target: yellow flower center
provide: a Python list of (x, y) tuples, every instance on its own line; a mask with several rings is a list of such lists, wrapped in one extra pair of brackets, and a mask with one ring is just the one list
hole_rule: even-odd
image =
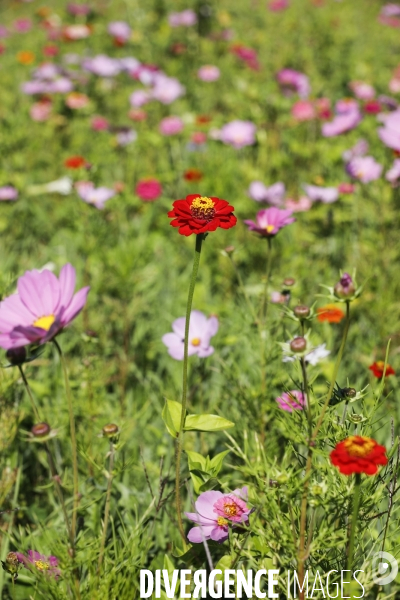
[(198, 197), (194, 199), (193, 198), (190, 208), (192, 216), (199, 219), (206, 220), (213, 220), (215, 213), (214, 202), (211, 198), (207, 197)]
[(35, 561), (35, 565), (38, 570), (40, 571), (44, 571), (49, 569), (49, 563), (45, 562), (41, 560), (37, 560), (39, 561)]
[(228, 525), (228, 523), (227, 519), (226, 519), (222, 517), (218, 517), (217, 519), (217, 523), (219, 526), (223, 526)]
[(377, 367), (383, 371), (384, 369), (385, 364), (384, 361), (377, 361), (376, 364)]
[(357, 436), (351, 436), (345, 440), (344, 445), (349, 455), (352, 456), (363, 458), (370, 454), (373, 449), (375, 445), (375, 441), (369, 437)]
[(199, 346), (201, 342), (200, 338), (194, 338), (191, 340), (191, 344), (194, 346)]
[(41, 328), (47, 331), (49, 331), (49, 330), (55, 321), (55, 317), (53, 314), (41, 317), (34, 322), (33, 326)]
[(275, 226), (273, 225), (269, 225), (265, 226), (265, 229), (267, 233), (271, 233), (275, 228)]
[(238, 511), (238, 509), (237, 505), (233, 502), (226, 502), (224, 505), (224, 512), (227, 516), (231, 517), (236, 515)]

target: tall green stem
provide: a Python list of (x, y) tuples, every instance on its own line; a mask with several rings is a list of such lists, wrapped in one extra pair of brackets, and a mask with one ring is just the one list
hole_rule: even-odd
[(35, 402), (32, 394), (27, 380), (24, 372), (21, 365), (17, 365), (29, 397), (35, 417), (36, 422), (38, 423), (41, 421), (39, 413)]
[(175, 487), (176, 505), (179, 531), (185, 543), (186, 541), (182, 519), (182, 514), (180, 488), (180, 472), (182, 448), (184, 426), (186, 413), (187, 393), (188, 365), (188, 353), (190, 317), (195, 286), (201, 255), (202, 243), (205, 237), (204, 234), (197, 234), (196, 238), (195, 253), (192, 274), (190, 282), (188, 296), (186, 312), (184, 347), (183, 374), (182, 395), (182, 408), (179, 432), (176, 441), (176, 450), (175, 455), (176, 461), (176, 472)]
[(266, 266), (265, 281), (265, 285), (264, 290), (262, 307), (261, 316), (261, 320), (263, 325), (265, 324), (267, 308), (267, 304), (268, 288), (271, 271), (272, 261), (272, 238), (267, 236), (268, 248)]
[(355, 530), (356, 531), (358, 515), (360, 502), (360, 496), (361, 474), (357, 473), (355, 475), (355, 483), (353, 499), (353, 506), (351, 526), (349, 541), (347, 563), (347, 569), (350, 570), (352, 569), (354, 554)]
[(103, 560), (105, 547), (106, 537), (107, 532), (110, 509), (111, 494), (112, 488), (113, 477), (112, 473), (114, 465), (115, 452), (115, 448), (114, 444), (110, 440), (109, 469), (105, 508), (104, 517), (102, 538), (101, 541), (99, 558), (97, 572), (99, 574)]

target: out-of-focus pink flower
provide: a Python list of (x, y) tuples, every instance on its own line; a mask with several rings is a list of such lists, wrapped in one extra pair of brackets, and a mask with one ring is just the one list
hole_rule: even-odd
[(156, 74), (154, 81), (153, 89), (151, 93), (152, 98), (166, 105), (170, 104), (180, 97), (185, 94), (185, 87), (175, 78), (168, 77), (163, 74)]
[(147, 116), (147, 112), (143, 110), (132, 108), (128, 113), (128, 117), (134, 121), (142, 121), (146, 120)]
[(48, 557), (38, 552), (33, 550), (29, 550), (27, 558), (23, 553), (16, 553), (19, 561), (21, 563), (28, 569), (32, 571), (37, 571), (44, 575), (52, 577), (56, 579), (61, 575), (61, 571), (58, 567), (58, 559), (54, 556), (50, 556)]
[(160, 183), (157, 179), (153, 178), (146, 178), (139, 181), (136, 186), (135, 192), (141, 200), (146, 201), (153, 201), (157, 199), (161, 196), (162, 192), (162, 187)]
[(393, 3), (389, 3), (383, 6), (382, 6), (380, 14), (385, 17), (400, 16), (400, 5), (398, 4)]
[(46, 98), (34, 103), (31, 107), (29, 112), (32, 119), (39, 122), (48, 120), (50, 118), (52, 110), (52, 103), (50, 99)]
[(344, 161), (348, 162), (353, 158), (360, 156), (364, 156), (368, 152), (369, 146), (368, 142), (364, 139), (360, 139), (353, 147), (343, 152), (342, 156)]
[(277, 80), (282, 90), (286, 93), (294, 92), (298, 94), (300, 98), (304, 99), (308, 97), (310, 93), (310, 86), (308, 77), (304, 74), (295, 70), (286, 68), (281, 70), (277, 74)]
[(377, 179), (381, 176), (383, 168), (381, 164), (377, 163), (372, 156), (366, 156), (364, 157), (355, 157), (346, 165), (346, 169), (349, 174), (363, 183), (368, 183)]
[(390, 80), (389, 85), (389, 89), (391, 93), (399, 93), (400, 91), (400, 78), (396, 77), (394, 77)]
[(116, 141), (119, 146), (126, 146), (136, 141), (137, 137), (137, 133), (135, 130), (128, 128), (120, 128), (120, 129), (116, 134)]
[(113, 37), (119, 42), (123, 44), (127, 42), (131, 35), (131, 28), (127, 22), (121, 21), (115, 21), (109, 23), (107, 29), (108, 33)]
[(344, 182), (340, 184), (339, 183), (338, 190), (340, 194), (350, 194), (354, 193), (355, 189), (355, 185), (348, 182)]
[(187, 9), (181, 12), (173, 12), (169, 14), (168, 19), (169, 25), (174, 28), (181, 26), (185, 26), (187, 27), (195, 25), (197, 22), (197, 16), (195, 12), (191, 9)]
[(284, 204), (285, 209), (289, 210), (293, 212), (305, 212), (309, 210), (312, 206), (312, 200), (306, 196), (301, 196), (298, 201), (293, 200), (295, 199), (287, 198)]
[(67, 264), (61, 269), (59, 279), (50, 271), (46, 269), (40, 272), (36, 270), (28, 271), (18, 279), (17, 287), (18, 292), (4, 299), (0, 304), (0, 346), (7, 350), (31, 344), (43, 344), (52, 339), (70, 323), (79, 313), (85, 305), (89, 287), (82, 288), (74, 296), (75, 281), (76, 277), (75, 270), (71, 264)]
[(276, 402), (277, 401), (281, 409), (291, 413), (295, 410), (303, 410), (305, 407), (305, 400), (304, 396), (302, 392), (298, 390), (292, 390), (289, 392), (284, 392), (281, 396), (276, 398)]
[(176, 116), (169, 116), (162, 119), (159, 126), (159, 130), (161, 134), (167, 136), (171, 135), (175, 135), (181, 132), (184, 128), (184, 124), (180, 117)]
[(385, 176), (386, 180), (395, 185), (395, 183), (397, 187), (400, 177), (400, 159), (395, 159), (392, 165), (392, 166), (387, 172)]
[(349, 87), (357, 98), (361, 100), (372, 100), (375, 96), (375, 89), (370, 84), (363, 82), (358, 81), (354, 81), (349, 83)]
[(256, 125), (250, 121), (234, 120), (222, 127), (220, 131), (220, 138), (223, 143), (231, 145), (235, 148), (239, 149), (245, 146), (251, 145), (255, 143)]
[(400, 152), (400, 108), (388, 114), (382, 115), (378, 118), (382, 121), (384, 126), (378, 129), (378, 134), (382, 142), (388, 147), (396, 151)]
[(266, 202), (270, 204), (278, 206), (282, 204), (285, 194), (285, 186), (283, 182), (278, 182), (268, 187), (264, 185), (261, 181), (253, 181), (250, 185), (248, 191), (248, 195), (254, 200), (258, 202)]
[(43, 48), (43, 52), (44, 56), (48, 57), (52, 57), (56, 56), (59, 52), (59, 50), (58, 46), (54, 45), (47, 45)]
[(327, 122), (322, 125), (322, 135), (325, 137), (333, 137), (349, 131), (355, 128), (359, 124), (362, 119), (362, 116), (358, 109), (342, 114), (336, 115), (331, 122)]
[(6, 27), (2, 25), (0, 25), (0, 39), (8, 37), (9, 33)]
[(279, 12), (284, 10), (288, 8), (289, 4), (288, 0), (271, 0), (268, 4), (268, 9), (272, 12)]
[(94, 206), (100, 210), (104, 209), (106, 202), (110, 199), (116, 195), (116, 191), (113, 189), (105, 187), (100, 187), (96, 188), (92, 182), (86, 181), (76, 182), (75, 187), (80, 198), (85, 202)]
[(101, 77), (113, 77), (119, 74), (123, 67), (120, 61), (101, 54), (94, 57), (85, 59), (82, 64), (83, 69)]
[(63, 34), (65, 39), (71, 41), (75, 41), (88, 38), (91, 34), (91, 29), (88, 25), (82, 24), (74, 24), (65, 26), (63, 30)]
[(285, 304), (286, 302), (286, 297), (282, 293), (277, 291), (273, 291), (270, 296), (270, 302), (274, 304)]
[(331, 116), (331, 112), (330, 108), (331, 106), (331, 102), (329, 98), (321, 97), (323, 98), (317, 98), (315, 101), (315, 106), (317, 113), (318, 117), (322, 119), (329, 119)]
[(16, 32), (21, 33), (25, 33), (31, 30), (32, 26), (32, 21), (28, 18), (20, 18), (22, 19), (17, 19), (14, 24), (14, 28)]
[(67, 4), (67, 9), (70, 14), (74, 16), (85, 16), (89, 14), (91, 10), (90, 6), (85, 4), (71, 3)]
[(218, 80), (220, 76), (220, 69), (217, 67), (213, 65), (204, 65), (198, 70), (197, 74), (199, 79), (205, 82), (212, 82)]
[(314, 119), (316, 116), (316, 112), (315, 108), (314, 103), (308, 100), (299, 100), (292, 106), (291, 113), (294, 118), (298, 121), (306, 121)]
[(136, 90), (130, 95), (129, 99), (130, 105), (133, 107), (138, 108), (148, 103), (151, 99), (151, 92), (146, 90)]
[(339, 197), (339, 193), (336, 187), (324, 187), (312, 185), (303, 184), (303, 188), (309, 199), (313, 201), (320, 201), (324, 203), (332, 203), (336, 201)]
[(12, 186), (8, 185), (4, 186), (0, 186), (0, 201), (13, 201), (17, 200), (18, 196), (18, 192), (17, 189)]
[(103, 131), (108, 130), (110, 125), (108, 120), (104, 117), (97, 115), (96, 115), (92, 117), (91, 122), (91, 128), (96, 131)]
[(377, 100), (371, 100), (366, 102), (363, 106), (363, 109), (365, 113), (370, 114), (377, 114), (381, 112), (382, 108), (382, 107), (381, 103)]
[(246, 63), (247, 66), (253, 70), (260, 71), (260, 66), (256, 50), (239, 43), (237, 43), (232, 45), (231, 52), (241, 60)]
[(202, 132), (193, 132), (191, 135), (191, 142), (192, 142), (197, 145), (201, 145), (205, 143), (207, 141), (207, 137), (206, 133)]
[[(214, 353), (214, 349), (210, 344), (211, 339), (218, 331), (219, 325), (217, 316), (212, 316), (208, 318), (200, 311), (192, 309), (189, 324), (189, 336), (188, 355), (191, 356), (195, 354), (202, 358), (207, 357)], [(167, 333), (162, 338), (163, 343), (167, 346), (169, 355), (176, 360), (183, 360), (184, 356), (184, 347), (185, 329), (186, 317), (180, 317), (174, 321), (172, 325), (173, 333)]]
[(342, 98), (337, 101), (335, 105), (335, 112), (340, 115), (349, 113), (354, 112), (359, 110), (359, 104), (357, 100), (353, 98)]
[(68, 94), (65, 100), (65, 104), (72, 110), (77, 110), (87, 107), (90, 101), (89, 97), (85, 94), (78, 92), (72, 92)]
[(254, 231), (264, 237), (270, 237), (274, 236), (284, 227), (296, 221), (292, 216), (292, 210), (284, 210), (274, 207), (270, 207), (270, 208), (259, 211), (256, 216), (256, 222), (249, 220), (245, 220), (244, 222), (248, 227), (250, 231)]

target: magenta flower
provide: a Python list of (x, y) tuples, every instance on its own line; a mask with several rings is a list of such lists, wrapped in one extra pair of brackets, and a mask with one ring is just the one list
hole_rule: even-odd
[(199, 79), (205, 82), (212, 82), (218, 80), (220, 76), (220, 70), (217, 66), (211, 65), (204, 65), (198, 69), (197, 75)]
[(281, 396), (276, 398), (276, 402), (277, 401), (281, 409), (291, 413), (295, 410), (303, 410), (305, 406), (305, 400), (304, 396), (302, 392), (298, 390), (292, 390), (289, 392), (284, 392)]
[(245, 220), (244, 223), (248, 226), (249, 230), (258, 233), (263, 237), (270, 237), (274, 236), (284, 227), (294, 222), (295, 220), (292, 216), (292, 210), (284, 210), (274, 207), (270, 207), (270, 208), (259, 211), (256, 217), (256, 222), (249, 220)]
[(285, 193), (285, 187), (284, 183), (278, 182), (268, 187), (259, 181), (252, 181), (249, 187), (248, 194), (254, 201), (260, 202), (266, 202), (270, 204), (277, 205), (281, 205), (284, 199)]
[(356, 157), (349, 161), (346, 166), (346, 170), (353, 178), (357, 179), (363, 183), (368, 183), (377, 179), (381, 176), (383, 167), (371, 156), (365, 156), (363, 157)]
[(18, 196), (18, 192), (17, 189), (12, 186), (8, 185), (0, 187), (0, 201), (13, 201), (17, 200)]
[(341, 114), (336, 115), (331, 122), (327, 122), (322, 125), (322, 135), (325, 137), (333, 137), (354, 129), (358, 125), (362, 119), (362, 115), (358, 109), (355, 109), (348, 112)]
[(306, 121), (310, 120), (315, 119), (317, 115), (316, 110), (314, 103), (308, 100), (299, 100), (292, 106), (291, 113), (294, 118), (298, 121)]
[(58, 559), (54, 556), (46, 556), (38, 552), (33, 550), (28, 550), (28, 557), (21, 553), (16, 553), (19, 561), (21, 563), (27, 568), (32, 571), (38, 571), (43, 574), (49, 576), (54, 577), (56, 580), (61, 575), (61, 571), (58, 567)]
[(288, 0), (271, 0), (268, 5), (268, 9), (272, 12), (279, 12), (284, 10), (288, 8), (289, 4)]
[(231, 145), (235, 148), (239, 149), (245, 146), (255, 144), (255, 138), (256, 128), (255, 124), (249, 121), (235, 120), (221, 127), (219, 138), (223, 143)]
[(0, 304), (0, 346), (6, 350), (32, 344), (43, 344), (52, 339), (66, 327), (79, 313), (85, 305), (89, 287), (82, 288), (74, 295), (75, 282), (76, 276), (75, 270), (69, 262), (61, 268), (59, 279), (50, 271), (46, 269), (41, 272), (34, 270), (25, 272), (18, 280), (16, 293), (4, 299)]
[(109, 122), (106, 118), (99, 115), (96, 115), (92, 117), (91, 124), (91, 128), (96, 131), (104, 131), (108, 130), (110, 126)]
[(175, 135), (181, 132), (184, 128), (184, 124), (180, 117), (176, 116), (169, 116), (162, 119), (159, 126), (159, 130), (161, 134), (167, 136), (171, 135)]
[(116, 195), (115, 190), (105, 187), (100, 187), (96, 188), (92, 182), (87, 181), (87, 182), (82, 181), (75, 184), (76, 189), (79, 196), (83, 201), (94, 206), (100, 210), (104, 209), (106, 202), (110, 199)]
[(127, 42), (129, 40), (131, 33), (131, 29), (127, 22), (119, 21), (115, 21), (108, 24), (107, 30), (109, 34), (119, 41), (123, 43)]
[(31, 30), (32, 26), (32, 21), (28, 18), (20, 18), (22, 19), (17, 19), (14, 24), (15, 30), (19, 33), (25, 33)]
[(157, 179), (153, 178), (147, 178), (139, 181), (136, 186), (135, 191), (141, 200), (146, 201), (153, 201), (160, 197), (162, 193), (162, 187), (160, 183)]
[(338, 199), (339, 195), (338, 189), (335, 187), (324, 187), (312, 185), (303, 184), (303, 188), (309, 199), (313, 201), (320, 201), (324, 203), (330, 203), (334, 202)]
[[(210, 344), (211, 338), (217, 333), (219, 326), (218, 319), (215, 315), (208, 318), (200, 311), (196, 310), (192, 310), (190, 317), (188, 355), (190, 356), (196, 354), (201, 358), (210, 356), (214, 352), (214, 348)], [(163, 343), (167, 346), (169, 355), (176, 360), (183, 360), (184, 356), (184, 340), (186, 317), (180, 317), (174, 321), (172, 325), (173, 333), (167, 333), (162, 338)]]
[(287, 94), (288, 93), (294, 92), (298, 94), (300, 98), (307, 98), (310, 93), (310, 86), (308, 77), (304, 74), (295, 70), (286, 68), (281, 70), (277, 74), (277, 80), (283, 92)]
[(198, 525), (192, 528), (188, 533), (188, 538), (191, 543), (199, 543), (209, 539), (221, 543), (228, 539), (229, 534), (228, 532), (229, 524), (241, 523), (248, 524), (251, 509), (248, 508), (246, 503), (247, 497), (247, 486), (241, 489), (237, 489), (227, 495), (219, 491), (207, 491), (201, 494), (195, 503), (196, 512), (192, 513), (184, 513), (189, 519)]

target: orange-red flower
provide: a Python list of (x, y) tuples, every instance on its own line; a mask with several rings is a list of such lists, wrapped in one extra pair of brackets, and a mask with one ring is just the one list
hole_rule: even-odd
[[(384, 361), (375, 361), (370, 367), (369, 365), (369, 370), (371, 370), (375, 377), (379, 378), (380, 379), (383, 377), (385, 368), (384, 370), (385, 365)], [(386, 371), (385, 376), (395, 375), (395, 371), (390, 364), (386, 364)]]
[(385, 466), (388, 461), (386, 454), (386, 447), (379, 445), (373, 438), (355, 435), (349, 437), (338, 443), (330, 455), (330, 460), (333, 465), (338, 467), (341, 473), (346, 475), (350, 475), (354, 473), (364, 473), (368, 475), (373, 475), (377, 473), (379, 465)]
[(192, 182), (196, 182), (200, 181), (203, 177), (203, 174), (199, 169), (195, 168), (189, 168), (184, 174), (184, 179), (187, 181)]
[(233, 213), (234, 209), (227, 201), (214, 197), (206, 197), (199, 194), (191, 194), (184, 199), (176, 200), (173, 204), (174, 209), (168, 212), (168, 217), (173, 218), (171, 225), (179, 228), (179, 233), (186, 236), (214, 231), (219, 227), (227, 230), (236, 224), (237, 220)]
[(321, 322), (338, 323), (345, 317), (345, 313), (339, 308), (334, 304), (329, 304), (317, 309), (317, 319)]
[(33, 52), (29, 51), (21, 51), (17, 53), (17, 61), (24, 65), (28, 65), (32, 64), (35, 60), (35, 55)]
[(82, 156), (76, 155), (77, 156), (72, 156), (68, 158), (64, 161), (64, 166), (70, 169), (77, 169), (83, 167), (87, 165), (86, 159)]

